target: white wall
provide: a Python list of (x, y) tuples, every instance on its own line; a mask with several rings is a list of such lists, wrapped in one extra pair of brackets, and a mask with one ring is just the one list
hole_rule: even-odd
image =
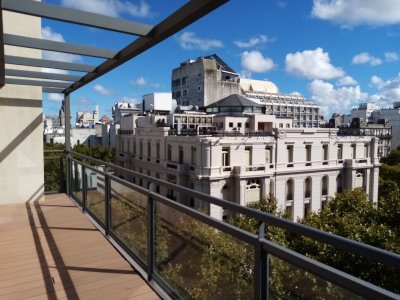
[[(42, 110), (42, 97), (41, 88), (15, 85), (7, 85), (0, 89), (0, 189), (1, 193), (0, 204), (22, 202), (43, 198), (44, 188), (43, 145)], [(41, 19), (8, 12), (3, 12), (4, 32), (12, 34), (35, 37), (41, 37)], [(14, 47), (5, 46), (5, 55), (16, 55), (37, 58), (41, 57), (40, 51)], [(6, 66), (10, 68), (35, 70), (34, 68)]]

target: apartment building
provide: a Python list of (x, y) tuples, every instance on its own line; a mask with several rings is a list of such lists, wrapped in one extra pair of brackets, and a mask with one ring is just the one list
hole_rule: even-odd
[[(193, 189), (243, 205), (272, 195), (277, 198), (280, 210), (286, 210), (293, 220), (305, 217), (312, 211), (318, 211), (331, 196), (346, 189), (363, 188), (373, 202), (377, 201), (379, 166), (377, 154), (377, 138), (369, 136), (339, 136), (336, 128), (293, 128), (291, 119), (279, 118), (257, 112), (258, 106), (254, 105), (252, 112), (242, 113), (249, 110), (247, 102), (238, 97), (242, 106), (233, 104), (229, 112), (220, 113), (228, 108), (223, 106), (232, 101), (225, 100), (206, 108), (206, 111), (216, 111), (208, 114), (191, 112), (182, 114), (139, 116), (125, 116), (126, 120), (121, 122), (121, 128), (117, 144), (117, 162), (120, 166)], [(212, 205), (208, 207), (194, 199), (177, 194), (174, 190), (158, 189), (158, 192), (187, 205), (208, 210), (211, 215), (219, 219), (226, 217), (230, 212)], [(133, 178), (124, 178), (143, 186), (148, 184), (144, 180)]]
[(219, 100), (231, 95), (238, 94), (254, 101), (258, 102), (265, 107), (265, 113), (281, 117), (292, 119), (294, 127), (318, 127), (323, 118), (320, 114), (320, 109), (316, 102), (305, 99), (303, 96), (295, 94), (285, 94), (279, 93), (278, 87), (271, 81), (250, 79), (242, 78), (216, 54), (198, 58), (185, 61), (177, 68), (172, 71), (172, 80), (171, 87), (173, 99), (176, 99), (178, 106), (185, 106), (190, 105), (202, 108), (210, 105)]

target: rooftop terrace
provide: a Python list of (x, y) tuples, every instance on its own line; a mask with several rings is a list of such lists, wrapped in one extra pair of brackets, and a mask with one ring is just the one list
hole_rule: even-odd
[(65, 194), (47, 195), (44, 201), (31, 201), (25, 204), (16, 204), (2, 205), (0, 211), (0, 279), (0, 299), (131, 299), (139, 300), (152, 299), (159, 299), (159, 297), (127, 262), (89, 221)]

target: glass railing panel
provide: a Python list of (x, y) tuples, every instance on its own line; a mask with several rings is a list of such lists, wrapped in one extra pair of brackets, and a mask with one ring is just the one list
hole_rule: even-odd
[(86, 169), (87, 187), (86, 209), (90, 211), (104, 226), (105, 222), (105, 207), (106, 189), (106, 185), (105, 176), (95, 172), (89, 169)]
[(111, 230), (143, 263), (147, 264), (148, 252), (148, 235), (147, 212), (147, 195), (138, 191), (134, 190), (115, 181), (111, 180)]
[(155, 247), (155, 272), (162, 277), (177, 295), (175, 296), (187, 299), (253, 299), (254, 281), (254, 247), (236, 238), (202, 222), (198, 221), (186, 214), (177, 211), (163, 204), (157, 203), (156, 208)]
[(337, 285), (296, 266), (269, 254), (269, 266), (270, 270), (269, 275), (269, 295), (268, 299), (333, 299), (359, 300), (365, 299)]
[(81, 205), (82, 205), (83, 199), (83, 192), (82, 194), (83, 186), (83, 178), (82, 165), (81, 165), (76, 162), (72, 162), (71, 165), (72, 165), (71, 172), (72, 179), (71, 182), (71, 192), (73, 195), (76, 201)]

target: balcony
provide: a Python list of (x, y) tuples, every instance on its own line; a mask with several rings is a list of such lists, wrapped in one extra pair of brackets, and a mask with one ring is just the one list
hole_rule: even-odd
[(23, 204), (16, 204), (2, 205), (0, 209), (0, 218), (1, 222), (0, 237), (1, 269), (0, 298), (5, 299), (126, 299), (159, 299), (159, 297), (130, 265), (115, 250), (112, 246), (89, 221), (69, 198), (66, 194), (47, 195), (44, 201), (31, 200)]
[[(213, 285), (212, 292), (223, 295), (228, 299), (235, 299), (239, 293), (246, 299), (276, 298), (274, 286), (275, 273), (271, 273), (268, 269), (277, 271), (284, 266), (285, 273), (302, 277), (303, 286), (288, 281), (285, 288), (287, 293), (295, 293), (313, 298), (320, 297), (328, 297), (326, 287), (335, 294), (351, 298), (357, 296), (379, 299), (397, 299), (397, 295), (279, 245), (263, 236), (265, 225), (272, 226), (322, 242), (340, 250), (345, 250), (400, 270), (400, 256), (389, 252), (346, 239), (257, 211), (155, 178), (90, 158), (73, 152), (71, 157), (67, 157), (67, 186), (73, 202), (64, 195), (54, 195), (43, 204), (34, 207), (40, 214), (43, 210), (48, 227), (53, 234), (59, 233), (66, 248), (78, 247), (81, 251), (77, 251), (82, 259), (84, 254), (98, 261), (93, 255), (94, 247), (84, 250), (91, 239), (81, 237), (86, 234), (100, 232), (108, 239), (101, 239), (107, 245), (107, 240), (134, 266), (137, 273), (129, 271), (129, 275), (140, 275), (165, 299), (185, 299), (193, 297), (193, 286), (200, 288), (212, 284), (208, 275), (204, 276), (205, 269), (212, 273), (217, 270), (234, 270), (235, 276), (227, 278), (220, 274), (217, 280), (220, 284)], [(247, 215), (258, 220), (260, 225), (259, 235), (254, 235), (169, 198), (158, 192), (161, 190), (172, 191), (176, 199), (194, 199), (227, 209), (235, 214)], [(125, 178), (135, 176), (147, 183), (145, 188), (119, 178), (123, 173)], [(76, 221), (79, 217), (87, 222), (83, 215), (95, 225), (88, 229)], [(87, 265), (81, 265), (78, 261), (73, 268), (67, 267), (69, 272), (84, 269)], [(229, 239), (233, 252), (218, 242)], [(158, 297), (144, 286), (146, 297)], [(67, 224), (51, 223), (62, 219), (60, 215), (69, 220)], [(82, 236), (76, 240), (66, 235), (71, 232)], [(60, 279), (63, 285), (68, 286), (68, 275)], [(133, 293), (143, 289), (134, 284), (131, 288)], [(107, 171), (100, 170), (95, 164), (103, 165)], [(210, 239), (210, 235), (204, 235), (205, 230), (217, 239)], [(108, 268), (115, 269), (114, 264), (110, 262)], [(75, 212), (78, 216), (71, 216), (66, 213)], [(71, 231), (65, 233), (61, 231), (64, 227)], [(136, 283), (138, 279), (127, 279)], [(57, 197), (61, 202), (53, 202)], [(207, 288), (202, 290), (207, 296)], [(79, 215), (79, 209), (84, 213)], [(217, 269), (209, 270), (212, 266)], [(239, 286), (237, 280), (242, 281)]]

